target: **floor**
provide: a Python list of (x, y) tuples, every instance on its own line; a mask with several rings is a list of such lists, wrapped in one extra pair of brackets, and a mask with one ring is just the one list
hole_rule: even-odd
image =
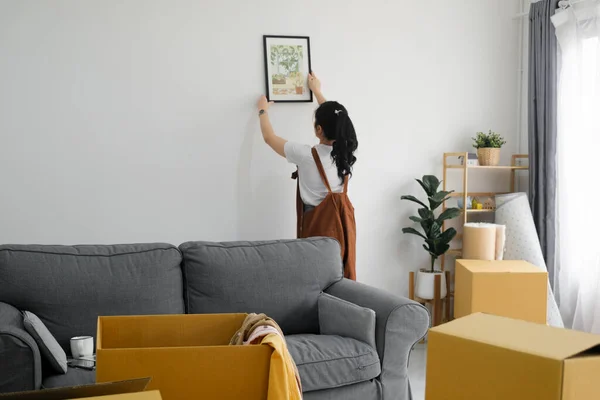
[(409, 362), (409, 375), (413, 396), (413, 400), (425, 400), (425, 368), (426, 364), (427, 348), (426, 344), (417, 344), (411, 354)]

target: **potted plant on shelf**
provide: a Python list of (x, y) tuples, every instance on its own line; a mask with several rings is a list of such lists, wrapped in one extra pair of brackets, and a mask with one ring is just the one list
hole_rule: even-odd
[(297, 94), (303, 94), (304, 90), (304, 78), (301, 72), (292, 72), (293, 76), (292, 76), (295, 88), (296, 95)]
[(503, 137), (499, 134), (490, 130), (488, 134), (479, 131), (473, 139), (473, 147), (477, 149), (477, 153), (479, 164), (483, 166), (495, 166), (499, 164), (500, 158), (500, 149), (506, 142)]
[(401, 199), (416, 203), (422, 207), (418, 209), (419, 216), (411, 216), (410, 219), (420, 225), (422, 232), (410, 227), (403, 228), (402, 233), (416, 235), (425, 240), (423, 247), (429, 254), (431, 264), (429, 269), (421, 269), (417, 274), (417, 279), (415, 291), (416, 296), (423, 299), (430, 300), (434, 298), (434, 284), (436, 275), (441, 275), (441, 298), (445, 298), (447, 293), (444, 272), (435, 269), (435, 261), (449, 250), (451, 242), (457, 233), (453, 227), (442, 231), (443, 222), (459, 216), (461, 211), (457, 208), (447, 208), (436, 217), (436, 211), (449, 197), (452, 191), (437, 191), (441, 183), (434, 175), (425, 175), (422, 180), (416, 179), (427, 195), (427, 205), (411, 195), (402, 196)]

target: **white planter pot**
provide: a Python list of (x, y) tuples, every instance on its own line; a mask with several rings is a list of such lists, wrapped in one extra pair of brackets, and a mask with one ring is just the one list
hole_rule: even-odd
[(421, 271), (419, 271), (416, 278), (415, 295), (420, 298), (426, 300), (430, 300), (434, 299), (434, 284), (436, 275), (441, 276), (441, 299), (445, 298), (447, 294), (446, 279), (444, 272), (437, 272), (433, 273)]

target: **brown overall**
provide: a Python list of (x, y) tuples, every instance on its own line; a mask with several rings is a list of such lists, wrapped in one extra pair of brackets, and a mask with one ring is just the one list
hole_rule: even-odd
[[(343, 193), (336, 193), (332, 192), (321, 161), (316, 149), (312, 148), (312, 154), (323, 182), (329, 192), (324, 200), (317, 206), (305, 212), (305, 206), (300, 196), (299, 180), (297, 186), (297, 238), (305, 238), (318, 236), (335, 238), (339, 241), (344, 268), (344, 277), (356, 281), (356, 226), (353, 206), (347, 194), (348, 182), (348, 176), (345, 177)], [(297, 170), (292, 176), (293, 179), (299, 179)]]

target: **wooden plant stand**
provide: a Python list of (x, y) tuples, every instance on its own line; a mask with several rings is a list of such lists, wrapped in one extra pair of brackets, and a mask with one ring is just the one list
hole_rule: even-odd
[(434, 299), (428, 300), (419, 298), (415, 296), (415, 272), (409, 272), (409, 299), (417, 302), (423, 305), (431, 304), (433, 312), (432, 325), (434, 327), (450, 320), (450, 304), (449, 300), (451, 296), (450, 285), (450, 271), (445, 271), (446, 279), (446, 284), (447, 294), (445, 298), (441, 300), (441, 277), (438, 275), (434, 277)]

